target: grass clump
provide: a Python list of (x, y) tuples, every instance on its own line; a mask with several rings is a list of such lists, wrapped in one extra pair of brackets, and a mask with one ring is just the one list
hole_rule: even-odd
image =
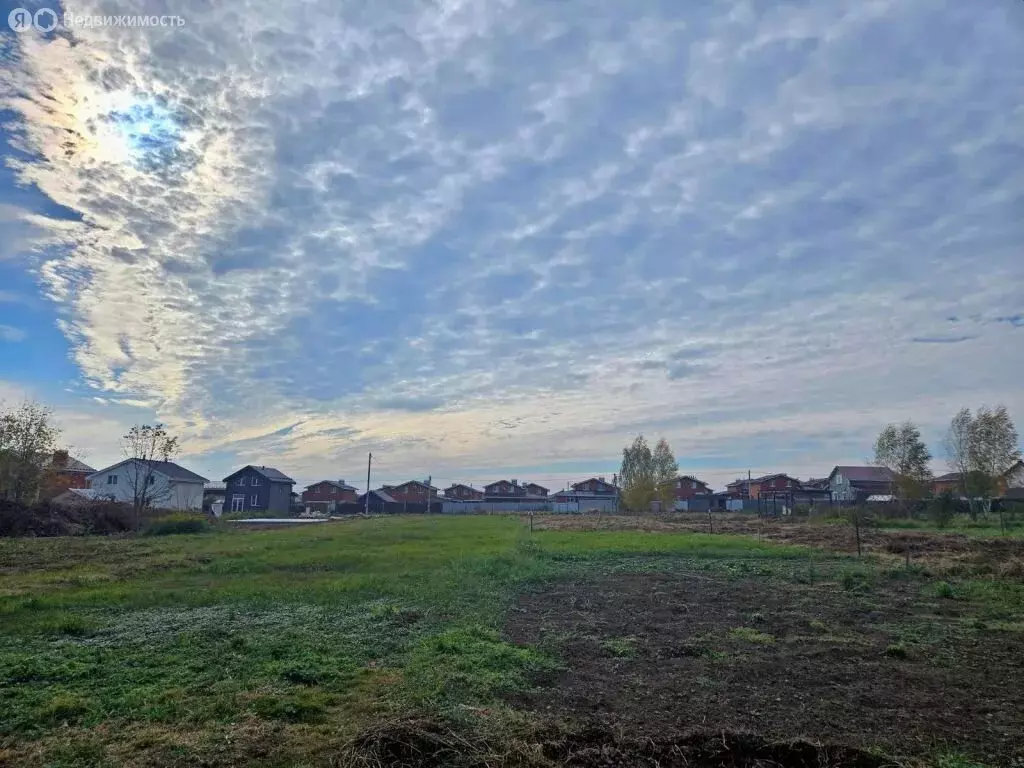
[(770, 645), (775, 643), (775, 636), (750, 627), (738, 627), (731, 629), (729, 633), (731, 637), (751, 643), (762, 645)]
[(908, 656), (908, 650), (904, 643), (892, 643), (887, 646), (884, 652), (885, 656), (897, 659), (906, 659)]
[(632, 637), (621, 637), (619, 638), (610, 638), (602, 640), (600, 644), (603, 650), (613, 657), (624, 658), (630, 658), (636, 655), (636, 639)]
[(184, 534), (196, 534), (208, 532), (212, 529), (209, 520), (203, 515), (180, 513), (174, 513), (153, 519), (146, 527), (145, 534), (151, 536), (162, 536)]
[(934, 593), (936, 597), (944, 599), (954, 599), (956, 595), (952, 586), (946, 581), (941, 581), (934, 585)]

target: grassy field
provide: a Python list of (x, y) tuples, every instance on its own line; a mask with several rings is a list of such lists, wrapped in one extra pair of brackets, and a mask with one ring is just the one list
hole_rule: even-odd
[[(968, 574), (951, 581), (923, 571), (891, 572), (881, 565), (741, 536), (633, 531), (531, 531), (519, 519), (494, 517), (369, 519), (268, 531), (223, 531), (195, 536), (2, 540), (0, 553), (0, 765), (335, 765), (357, 760), (358, 735), (385, 721), (428, 717), (457, 733), (491, 733), (495, 739), (538, 726), (536, 714), (515, 701), (533, 690), (555, 689), (571, 668), (562, 645), (548, 641), (510, 641), (507, 624), (523, 595), (540, 594), (552, 585), (647, 574), (705, 574), (737, 584), (768, 581), (870, 597), (874, 585), (894, 580), (928, 605), (955, 593), (960, 605), (957, 622), (931, 625), (919, 615), (885, 629), (896, 654), (959, 642), (949, 634), (987, 631), (1018, 644), (1024, 625), (1024, 587), (1017, 581)], [(634, 642), (611, 636), (601, 646), (625, 655)], [(723, 633), (724, 642), (742, 642), (745, 629)]]

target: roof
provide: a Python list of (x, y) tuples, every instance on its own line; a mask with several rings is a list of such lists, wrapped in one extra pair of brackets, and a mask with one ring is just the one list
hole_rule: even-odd
[(317, 486), (324, 485), (330, 485), (342, 490), (351, 490), (353, 491), (358, 490), (354, 487), (347, 484), (342, 480), (323, 480), (304, 487), (307, 491)]
[(872, 466), (835, 466), (829, 476), (830, 480), (838, 471), (852, 483), (888, 483), (893, 481), (893, 476), (890, 470), (884, 467)]
[(207, 483), (207, 479), (182, 467), (174, 462), (136, 459), (127, 459), (116, 464), (92, 473), (90, 478), (109, 472), (131, 462), (144, 463), (151, 466), (152, 470), (164, 475), (173, 480), (180, 482)]
[(963, 475), (959, 472), (950, 472), (937, 477), (933, 478), (934, 481), (939, 482), (959, 482)]
[[(382, 501), (386, 503), (398, 503), (390, 494), (383, 490), (379, 489), (370, 491), (370, 494), (377, 496)], [(358, 498), (365, 499), (366, 495), (365, 493)]]
[(209, 481), (204, 484), (204, 492), (217, 492), (226, 491), (227, 484), (222, 481)]
[(72, 457), (68, 456), (62, 464), (51, 460), (50, 468), (58, 471), (67, 472), (74, 472), (91, 474), (96, 472), (96, 470), (83, 462)]
[[(427, 489), (428, 485), (426, 482), (418, 480), (411, 480), (402, 483), (396, 486), (385, 486), (395, 489), (410, 485), (419, 485)], [(439, 489), (431, 485), (428, 487), (432, 490), (439, 490)]]
[(522, 485), (522, 487), (530, 487), (530, 486), (534, 487), (539, 488), (547, 492), (549, 489), (543, 486), (538, 483), (533, 482), (529, 482)]
[(293, 484), (296, 482), (275, 468), (255, 465), (247, 465), (223, 478), (225, 482), (249, 468), (266, 479), (271, 482), (283, 482)]

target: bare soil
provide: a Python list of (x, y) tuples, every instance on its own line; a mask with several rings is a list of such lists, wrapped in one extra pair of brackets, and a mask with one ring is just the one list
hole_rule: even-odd
[[(512, 703), (543, 718), (665, 744), (667, 736), (683, 741), (696, 733), (753, 733), (767, 742), (801, 739), (853, 748), (881, 748), (890, 754), (924, 756), (945, 749), (966, 751), (997, 766), (1024, 757), (1024, 635), (1018, 631), (953, 632), (955, 640), (932, 655), (931, 646), (894, 646), (893, 628), (919, 621), (964, 623), (959, 608), (923, 605), (912, 586), (897, 582), (866, 594), (827, 585), (777, 584), (690, 574), (621, 574), (586, 583), (560, 583), (521, 597), (506, 629), (512, 641), (556, 649), (567, 661), (567, 669), (555, 684), (516, 698)], [(776, 765), (803, 765), (783, 760)]]

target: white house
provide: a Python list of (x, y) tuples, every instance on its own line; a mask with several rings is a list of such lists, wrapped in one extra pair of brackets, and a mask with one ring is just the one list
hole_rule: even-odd
[(100, 495), (131, 504), (137, 499), (144, 499), (145, 505), (156, 509), (202, 511), (205, 479), (173, 462), (132, 459), (128, 459), (92, 474), (88, 477), (89, 487)]

